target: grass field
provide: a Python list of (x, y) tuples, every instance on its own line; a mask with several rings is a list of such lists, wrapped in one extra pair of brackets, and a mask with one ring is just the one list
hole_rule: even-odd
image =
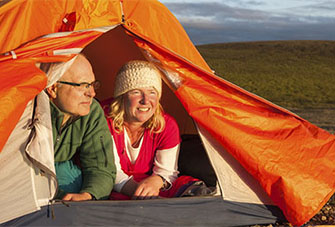
[(301, 109), (312, 108), (335, 108), (335, 41), (272, 41), (268, 42), (255, 42), (216, 44), (196, 46), (209, 65), (219, 76), (245, 89), (279, 105), (286, 108), (297, 108)]

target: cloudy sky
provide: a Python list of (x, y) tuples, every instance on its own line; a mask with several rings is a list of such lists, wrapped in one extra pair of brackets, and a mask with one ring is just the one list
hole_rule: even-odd
[(335, 40), (335, 0), (160, 0), (175, 15), (184, 27), (192, 40), (196, 44), (249, 41), (274, 40)]

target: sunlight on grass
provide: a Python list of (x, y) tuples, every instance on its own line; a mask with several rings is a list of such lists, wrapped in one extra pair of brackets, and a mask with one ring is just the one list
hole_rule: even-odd
[(196, 46), (209, 65), (219, 76), (243, 88), (285, 108), (335, 108), (335, 41), (274, 41), (270, 42), (257, 42), (216, 44)]

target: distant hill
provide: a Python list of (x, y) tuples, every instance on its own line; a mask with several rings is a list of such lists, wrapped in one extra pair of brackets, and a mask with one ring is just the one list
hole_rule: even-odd
[(221, 77), (245, 89), (269, 100), (281, 106), (288, 108), (335, 108), (335, 41), (271, 41), (267, 42), (257, 42), (229, 43), (205, 45), (196, 46), (212, 69)]

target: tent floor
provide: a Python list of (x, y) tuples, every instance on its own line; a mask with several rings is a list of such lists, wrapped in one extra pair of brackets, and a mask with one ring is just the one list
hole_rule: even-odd
[(105, 226), (243, 226), (259, 224), (272, 224), (279, 220), (283, 220), (283, 216), (281, 212), (277, 207), (260, 205), (230, 202), (224, 200), (219, 196), (207, 196), (203, 197), (186, 197), (180, 198), (128, 201), (99, 201), (69, 202), (65, 204), (59, 202), (43, 207), (38, 211), (18, 218), (2, 224), (4, 226)]

